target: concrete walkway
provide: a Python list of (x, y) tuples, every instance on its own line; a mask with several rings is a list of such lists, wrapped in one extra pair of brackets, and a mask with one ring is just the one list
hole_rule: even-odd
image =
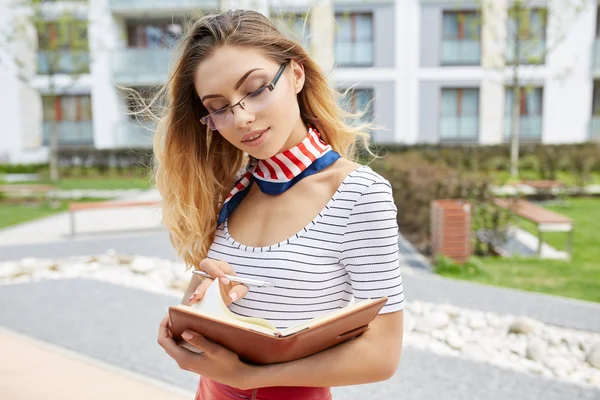
[(145, 377), (64, 349), (6, 329), (0, 329), (0, 353), (2, 357), (0, 364), (0, 398), (6, 400), (30, 399), (93, 400), (113, 399), (118, 400), (134, 399), (155, 400), (180, 400), (193, 398), (193, 393), (165, 385), (163, 382), (149, 379)]

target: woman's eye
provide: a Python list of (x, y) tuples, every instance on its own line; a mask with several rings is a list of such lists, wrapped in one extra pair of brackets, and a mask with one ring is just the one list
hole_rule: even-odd
[(266, 86), (264, 86), (248, 94), (249, 97), (255, 97), (261, 94), (266, 90)]

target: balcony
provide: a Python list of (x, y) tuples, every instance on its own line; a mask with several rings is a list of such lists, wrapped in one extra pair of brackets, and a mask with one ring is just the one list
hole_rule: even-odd
[(373, 66), (373, 42), (369, 40), (367, 41), (339, 42), (335, 42), (335, 61), (337, 66), (342, 67), (364, 67)]
[(600, 38), (596, 38), (594, 42), (592, 64), (592, 71), (594, 76), (599, 77), (600, 77)]
[(154, 85), (164, 83), (167, 78), (172, 52), (170, 49), (162, 48), (128, 48), (113, 52), (111, 61), (113, 77), (116, 83), (130, 85)]
[[(523, 40), (519, 41), (520, 51), (519, 49), (520, 59), (520, 64), (527, 65), (538, 65), (545, 64), (545, 60), (546, 44), (545, 40), (535, 39), (533, 40)], [(510, 40), (507, 43), (505, 55), (506, 63), (507, 65), (514, 64), (515, 42)]]
[(89, 66), (90, 60), (88, 51), (66, 50), (52, 51), (41, 50), (37, 52), (37, 70), (39, 75), (58, 74), (70, 74), (68, 75), (89, 73)]
[(125, 15), (135, 15), (140, 12), (161, 14), (162, 13), (177, 13), (182, 14), (199, 9), (197, 8), (219, 10), (219, 0), (154, 0), (150, 2), (146, 0), (110, 0), (110, 8), (113, 13)]
[(481, 59), (481, 44), (479, 40), (443, 40), (442, 45), (441, 63), (444, 65), (480, 65)]
[(114, 138), (114, 146), (118, 148), (151, 148), (155, 128), (154, 124), (150, 122), (138, 121), (132, 120), (134, 121), (125, 121), (117, 124), (114, 130), (115, 137)]
[[(58, 132), (58, 146), (93, 146), (94, 142), (93, 127), (92, 121), (57, 121), (55, 122)], [(52, 122), (47, 121), (42, 123), (42, 144), (46, 146), (50, 145), (50, 138), (52, 130)]]
[(475, 115), (473, 116), (440, 116), (439, 137), (441, 142), (478, 142), (479, 122), (479, 117)]
[(600, 142), (600, 116), (593, 116), (590, 121), (589, 140), (592, 141), (596, 142)]
[[(537, 142), (541, 140), (542, 136), (542, 116), (537, 115), (535, 116), (521, 116), (519, 122), (519, 142), (528, 141)], [(504, 121), (504, 137), (505, 141), (510, 141), (511, 135), (511, 116), (505, 116)]]

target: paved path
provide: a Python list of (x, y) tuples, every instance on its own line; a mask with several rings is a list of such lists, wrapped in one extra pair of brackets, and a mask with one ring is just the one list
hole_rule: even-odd
[[(0, 325), (67, 348), (101, 360), (165, 382), (186, 390), (194, 390), (198, 378), (190, 373), (179, 370), (156, 343), (157, 326), (169, 305), (177, 303), (179, 299), (91, 280), (73, 279), (46, 281), (0, 287), (0, 304), (11, 304), (11, 307), (0, 307)], [(565, 399), (596, 400), (600, 398), (600, 391), (509, 371), (486, 364), (405, 348), (400, 368), (392, 379), (381, 383), (334, 389), (335, 398), (352, 400), (367, 399), (373, 400), (394, 398), (428, 400), (438, 399), (453, 400), (485, 399), (500, 400), (552, 400)]]
[(0, 399), (7, 400), (45, 399), (76, 400), (103, 400), (107, 399), (120, 400), (132, 399), (157, 400), (181, 400), (193, 398), (193, 393), (177, 390), (162, 383), (128, 371), (64, 349), (5, 329), (0, 329), (0, 353), (2, 357), (0, 364)]

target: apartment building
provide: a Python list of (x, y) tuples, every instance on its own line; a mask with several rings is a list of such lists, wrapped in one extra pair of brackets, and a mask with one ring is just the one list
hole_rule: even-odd
[[(332, 85), (341, 90), (352, 88), (345, 103), (352, 111), (366, 110), (365, 116), (381, 128), (371, 133), (378, 143), (498, 144), (509, 140), (512, 93), (509, 86), (510, 70), (502, 71), (492, 61), (503, 55), (508, 64), (515, 44), (497, 37), (512, 23), (505, 10), (509, 0), (493, 0), (499, 11), (479, 11), (476, 0), (269, 0), (220, 1), (216, 0), (96, 0), (87, 2), (71, 0), (47, 2), (48, 25), (33, 46), (24, 45), (10, 54), (0, 52), (0, 117), (4, 122), (0, 132), (0, 162), (37, 162), (46, 160), (51, 127), (57, 126), (60, 147), (120, 148), (151, 146), (152, 123), (130, 115), (134, 107), (126, 88), (132, 88), (149, 98), (166, 79), (173, 45), (183, 31), (184, 22), (192, 15), (236, 7), (256, 9), (270, 17), (302, 42), (331, 78)], [(581, 15), (557, 46), (534, 65), (528, 65), (530, 57), (524, 57), (518, 73), (527, 90), (522, 91), (519, 101), (521, 140), (548, 143), (584, 142), (600, 135), (600, 61), (595, 50), (599, 29), (597, 6), (593, 5)], [(59, 15), (57, 11), (69, 10), (76, 17), (67, 33), (79, 37), (78, 47), (60, 51), (59, 64), (51, 62), (56, 52), (47, 50), (53, 37), (53, 15)], [(554, 30), (547, 28), (559, 23), (543, 12), (546, 1), (540, 0), (531, 16), (529, 35), (541, 38), (534, 43), (541, 55), (547, 43), (553, 43)], [(1, 0), (0, 13), (9, 22), (23, 20), (7, 14), (15, 12), (10, 0)], [(62, 94), (54, 99), (48, 96), (52, 88)], [(484, 27), (482, 20), (494, 22)]]

